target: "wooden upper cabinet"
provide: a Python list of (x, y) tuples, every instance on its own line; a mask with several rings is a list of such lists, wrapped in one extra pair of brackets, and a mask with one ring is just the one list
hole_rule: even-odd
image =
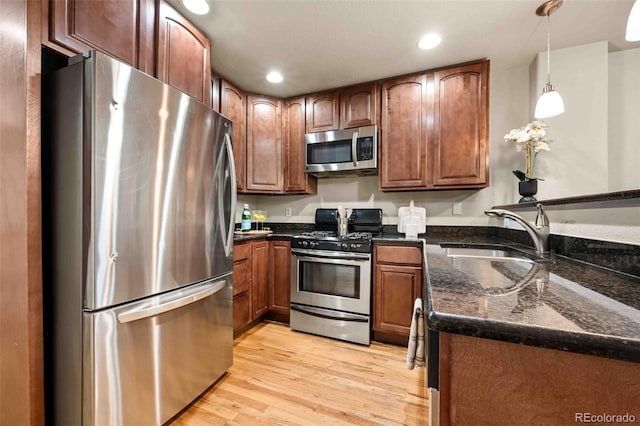
[(305, 97), (284, 100), (282, 119), (283, 125), (284, 167), (284, 193), (317, 194), (317, 179), (313, 176), (309, 175), (305, 173)]
[(340, 128), (351, 128), (379, 124), (379, 87), (377, 83), (370, 83), (346, 88), (341, 91), (340, 96), (341, 113), (340, 124)]
[(281, 193), (283, 189), (282, 150), (282, 120), (281, 122), (282, 101), (278, 99), (249, 95), (247, 99), (247, 144), (246, 148), (247, 170), (246, 190), (259, 193)]
[(157, 78), (188, 94), (206, 105), (210, 105), (211, 93), (211, 47), (210, 40), (192, 24), (165, 2), (161, 0), (158, 13), (158, 40), (157, 63)]
[(306, 106), (306, 133), (334, 130), (339, 130), (339, 95), (338, 91), (332, 91), (318, 94), (308, 95), (305, 100)]
[(219, 75), (212, 73), (211, 78), (211, 101), (210, 106), (215, 112), (220, 112), (220, 91), (221, 79)]
[(387, 80), (382, 82), (381, 90), (382, 96), (381, 138), (380, 145), (380, 186), (382, 190), (414, 190), (427, 188), (427, 159), (429, 136), (428, 128), (432, 113), (433, 97), (432, 90), (428, 90), (428, 85), (433, 76), (425, 74)]
[(49, 30), (45, 44), (68, 55), (87, 52), (93, 49), (98, 50), (149, 74), (154, 74), (154, 37), (155, 7), (154, 0), (54, 0), (43, 3), (44, 13), (48, 13), (48, 22)]
[(488, 85), (489, 61), (438, 71), (434, 75), (435, 96), (433, 154), (433, 185), (437, 187), (441, 186), (464, 187), (482, 187), (488, 185)]
[(226, 80), (222, 79), (220, 87), (220, 112), (232, 121), (233, 125), (232, 143), (236, 173), (236, 184), (238, 192), (245, 192), (246, 177), (245, 173), (246, 167), (246, 98), (244, 92), (234, 86)]

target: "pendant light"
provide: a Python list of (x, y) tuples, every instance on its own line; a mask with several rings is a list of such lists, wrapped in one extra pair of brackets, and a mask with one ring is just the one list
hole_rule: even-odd
[(625, 37), (627, 41), (640, 41), (640, 0), (636, 0), (630, 12), (628, 19), (626, 33), (626, 37)]
[(554, 88), (550, 81), (550, 15), (558, 9), (562, 4), (564, 0), (548, 0), (536, 9), (536, 16), (547, 16), (547, 82), (537, 102), (534, 114), (535, 118), (541, 119), (555, 116), (564, 112), (564, 103), (559, 93)]

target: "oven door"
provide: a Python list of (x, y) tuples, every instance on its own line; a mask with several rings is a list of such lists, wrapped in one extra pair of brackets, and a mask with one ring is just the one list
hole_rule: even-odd
[(371, 285), (371, 255), (364, 253), (352, 253), (315, 250), (293, 249), (292, 253), (291, 302), (294, 303), (335, 310), (370, 315)]

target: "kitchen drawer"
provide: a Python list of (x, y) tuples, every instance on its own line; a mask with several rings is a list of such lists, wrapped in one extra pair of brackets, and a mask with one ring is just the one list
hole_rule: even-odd
[(251, 321), (251, 313), (250, 300), (250, 293), (246, 292), (233, 298), (233, 327), (234, 331), (247, 324)]
[(241, 293), (248, 291), (251, 285), (252, 267), (252, 263), (249, 258), (234, 262), (233, 269), (233, 293), (234, 297)]
[(249, 259), (251, 252), (251, 243), (249, 242), (238, 244), (234, 244), (233, 254), (233, 258), (234, 262)]
[(417, 247), (413, 247), (394, 245), (375, 245), (375, 261), (378, 263), (399, 264), (404, 265), (411, 265), (422, 266), (422, 256), (421, 249)]

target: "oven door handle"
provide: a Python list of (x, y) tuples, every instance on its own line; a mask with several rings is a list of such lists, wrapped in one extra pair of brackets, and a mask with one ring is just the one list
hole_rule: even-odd
[(342, 312), (331, 313), (331, 314), (323, 313), (327, 310), (293, 304), (289, 307), (293, 310), (309, 315), (321, 318), (336, 320), (355, 322), (367, 322), (369, 321), (368, 317), (361, 315), (353, 314)]

